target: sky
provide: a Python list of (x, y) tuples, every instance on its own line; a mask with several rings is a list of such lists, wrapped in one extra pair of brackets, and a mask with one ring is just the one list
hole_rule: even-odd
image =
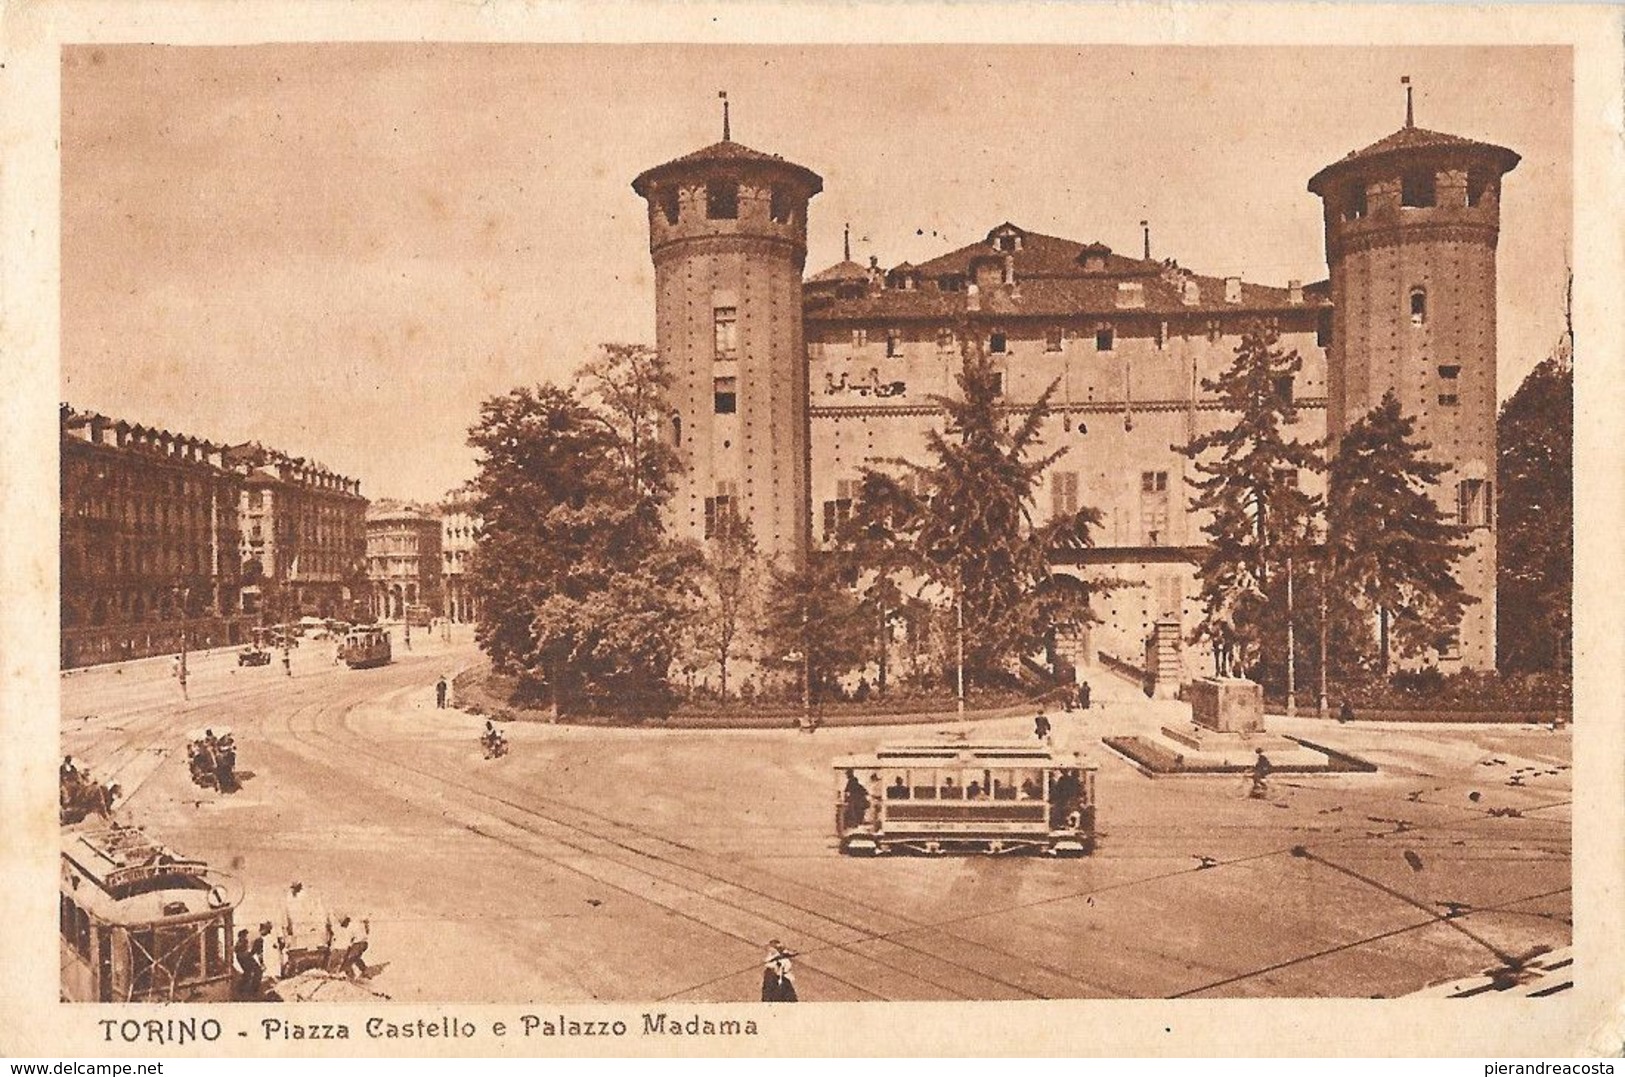
[(735, 141), (806, 165), (825, 179), (809, 213), (809, 275), (841, 259), (842, 225), (851, 222), (854, 258), (917, 262), (980, 239), (999, 222), (1138, 254), (1142, 218), (1151, 222), (1153, 252), (1201, 273), (1273, 284), (1326, 277), (1320, 203), (1304, 186), (1317, 169), (1403, 125), (1402, 74), (1414, 82), (1417, 125), (1511, 147), (1524, 159), (1504, 183), (1499, 263), (1499, 395), (1507, 397), (1561, 334), (1572, 217), (1572, 62), (1567, 48), (1225, 48), (1026, 46), (820, 46), (291, 44), (229, 47), (83, 46), (62, 52), (62, 399), (76, 406), (217, 441), (258, 440), (358, 479), (369, 498), (436, 499), (474, 474), (466, 434), (483, 399), (522, 384), (564, 379), (604, 341), (654, 343), (654, 301), (644, 207), (629, 186), (638, 172), (721, 138), (719, 89), (729, 92)]

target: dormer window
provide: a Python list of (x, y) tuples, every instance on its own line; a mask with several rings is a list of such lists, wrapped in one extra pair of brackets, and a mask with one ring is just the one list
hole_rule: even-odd
[(999, 251), (1004, 252), (1014, 252), (1017, 248), (1017, 238), (1013, 235), (1007, 234), (996, 237), (996, 246)]
[(679, 190), (673, 186), (661, 190), (659, 194), (659, 205), (669, 225), (677, 225), (679, 218)]
[(706, 183), (707, 219), (738, 219), (738, 184), (731, 181), (713, 180)]
[(962, 275), (951, 274), (938, 278), (937, 283), (940, 292), (961, 292), (965, 290), (966, 279)]
[(1436, 173), (1426, 170), (1414, 170), (1404, 174), (1402, 180), (1401, 203), (1402, 207), (1419, 208), (1428, 208), (1436, 205)]
[(1107, 264), (1107, 259), (1111, 252), (1109, 248), (1102, 244), (1095, 243), (1084, 247), (1078, 259), (1086, 272), (1104, 272)]

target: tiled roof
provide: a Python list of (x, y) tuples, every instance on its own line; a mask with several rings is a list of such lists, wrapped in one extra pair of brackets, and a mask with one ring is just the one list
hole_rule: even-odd
[(1340, 160), (1320, 170), (1308, 183), (1309, 191), (1320, 193), (1319, 186), (1331, 175), (1356, 162), (1363, 163), (1381, 159), (1392, 154), (1436, 149), (1470, 151), (1499, 158), (1503, 172), (1511, 170), (1520, 160), (1519, 155), (1506, 148), (1450, 134), (1414, 127), (1403, 127), (1397, 131), (1361, 149), (1353, 151)]
[(640, 195), (646, 195), (648, 183), (659, 174), (675, 170), (681, 171), (697, 165), (740, 163), (774, 165), (797, 173), (811, 185), (814, 194), (822, 190), (822, 178), (803, 166), (792, 163), (779, 156), (761, 152), (729, 140), (724, 140), (646, 170), (633, 181), (633, 188)]
[[(1077, 258), (1086, 245), (1035, 233), (1023, 233), (1022, 250), (1007, 253), (1015, 259), (1015, 287), (1000, 285), (978, 291), (978, 316), (1040, 317), (1131, 316), (1138, 312), (1196, 314), (1247, 311), (1278, 311), (1323, 306), (1329, 302), (1327, 285), (1305, 287), (1303, 304), (1291, 304), (1289, 289), (1242, 282), (1240, 303), (1225, 303), (1226, 282), (1222, 279), (1191, 274), (1159, 262), (1107, 255), (1104, 271), (1086, 271)], [(949, 253), (917, 267), (923, 283), (912, 289), (885, 289), (870, 284), (859, 297), (837, 298), (823, 289), (808, 294), (806, 317), (812, 321), (860, 321), (898, 319), (941, 320), (960, 316), (968, 310), (969, 296), (965, 291), (942, 292), (934, 281), (947, 276), (968, 275), (972, 261), (983, 256), (1004, 257), (1006, 252), (995, 252), (983, 242)], [(1130, 305), (1120, 304), (1122, 283), (1138, 284), (1143, 300)], [(1187, 305), (1183, 299), (1184, 283), (1193, 280), (1199, 289), (1199, 303)], [(833, 280), (836, 266), (816, 276), (811, 283)]]
[(858, 263), (850, 260), (837, 263), (809, 278), (808, 283), (820, 283), (856, 280), (867, 280), (868, 272), (866, 268)]
[(1001, 259), (1012, 256), (1017, 280), (1039, 277), (1079, 277), (1087, 275), (1079, 256), (1087, 249), (1106, 254), (1104, 274), (1119, 276), (1155, 275), (1161, 272), (1161, 263), (1130, 258), (1110, 253), (1110, 249), (1099, 243), (1087, 244), (1026, 231), (1021, 233), (1021, 249), (1011, 252), (1000, 251), (984, 240), (934, 258), (916, 267), (924, 277), (934, 278), (952, 274), (969, 275), (972, 263), (983, 258)]

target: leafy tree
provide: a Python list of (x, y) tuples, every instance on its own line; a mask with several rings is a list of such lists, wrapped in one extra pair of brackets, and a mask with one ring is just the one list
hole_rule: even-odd
[(715, 663), (719, 669), (721, 697), (727, 699), (730, 662), (739, 655), (758, 626), (761, 566), (757, 545), (748, 520), (730, 512), (719, 515), (717, 531), (704, 545), (698, 600), (690, 618), (690, 648), (708, 664)]
[(1502, 407), (1498, 422), (1498, 651), (1499, 663), (1504, 670), (1569, 669), (1571, 661), (1573, 563), (1573, 369), (1569, 350), (1562, 348), (1538, 365)]
[(499, 671), (520, 673), (528, 684), (546, 687), (556, 712), (578, 700), (599, 707), (661, 707), (666, 701), (665, 675), (676, 647), (677, 626), (692, 594), (697, 555), (691, 547), (668, 541), (660, 528), (659, 505), (670, 484), (669, 464), (656, 454), (628, 457), (625, 440), (612, 418), (590, 407), (568, 390), (547, 385), (518, 389), (485, 401), (468, 440), (479, 453), (479, 471), (471, 487), (483, 526), (469, 574), (481, 605), (476, 637)]
[[(967, 344), (958, 377), (959, 395), (931, 399), (946, 412), (947, 429), (928, 432), (925, 462), (893, 459), (884, 463), (901, 475), (866, 468), (849, 533), (858, 537), (853, 547), (881, 572), (905, 571), (932, 583), (962, 610), (966, 682), (982, 683), (1006, 666), (1012, 657), (1038, 649), (1061, 605), (1063, 592), (1046, 589), (1050, 554), (1062, 546), (1090, 545), (1101, 516), (1090, 507), (1036, 526), (1033, 517), (1035, 496), (1045, 470), (1066, 453), (1065, 447), (1040, 456), (1036, 448), (1057, 380), (1022, 415), (1008, 415), (1000, 402), (999, 373), (966, 333)], [(1066, 619), (1083, 620), (1087, 611), (1071, 609)]]
[(670, 492), (672, 480), (679, 468), (674, 448), (659, 437), (659, 426), (664, 420), (666, 395), (672, 384), (672, 375), (662, 355), (646, 345), (603, 343), (597, 356), (583, 365), (576, 378), (581, 397), (595, 407), (594, 416), (608, 426), (621, 460), (621, 471), (644, 502), (663, 503)]
[(1296, 416), (1287, 387), (1303, 365), (1296, 351), (1282, 351), (1275, 326), (1262, 322), (1245, 330), (1230, 367), (1216, 380), (1203, 379), (1203, 390), (1214, 394), (1235, 420), (1176, 449), (1193, 461), (1200, 478), (1187, 480), (1197, 492), (1190, 502), (1192, 510), (1209, 516), (1203, 530), (1210, 540), (1199, 566), (1205, 615), (1192, 638), (1210, 642), (1219, 674), (1259, 672), (1266, 639), (1278, 636), (1285, 645), (1285, 625), (1272, 609), (1284, 610), (1284, 603), (1276, 594), (1288, 557), (1302, 558), (1311, 548), (1319, 498), (1300, 489), (1299, 473), (1320, 471), (1319, 445), (1288, 438), (1283, 429)]
[[(1414, 421), (1403, 415), (1397, 398), (1391, 390), (1372, 411), (1357, 421), (1344, 433), (1329, 469), (1328, 542), (1329, 575), (1336, 589), (1358, 600), (1367, 616), (1374, 613), (1377, 621), (1379, 668), (1386, 676), (1393, 650), (1408, 658), (1447, 647), (1459, 624), (1464, 605), (1473, 601), (1453, 576), (1454, 564), (1469, 551), (1453, 521), (1440, 510), (1429, 491), (1449, 468), (1424, 458), (1430, 445), (1413, 440)], [(1344, 628), (1357, 631), (1359, 621)]]
[(804, 566), (794, 569), (772, 566), (762, 623), (764, 662), (805, 677), (809, 701), (816, 702), (830, 692), (836, 678), (864, 661), (870, 637), (867, 622), (843, 565), (838, 558), (813, 553)]

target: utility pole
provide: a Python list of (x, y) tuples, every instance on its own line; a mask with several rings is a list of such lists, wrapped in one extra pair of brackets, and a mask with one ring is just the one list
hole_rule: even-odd
[(964, 604), (962, 570), (962, 565), (958, 565), (956, 572), (956, 617), (957, 673), (957, 697), (956, 706), (958, 718), (963, 721), (966, 705), (964, 655)]
[(1294, 594), (1294, 559), (1289, 555), (1286, 562), (1287, 664), (1287, 689), (1286, 712), (1288, 717), (1296, 717)]
[(190, 587), (176, 587), (175, 592), (180, 602), (180, 652), (178, 656), (177, 676), (184, 700), (189, 700), (187, 685), (188, 677), (187, 661), (188, 657), (187, 636), (187, 607), (189, 600)]

